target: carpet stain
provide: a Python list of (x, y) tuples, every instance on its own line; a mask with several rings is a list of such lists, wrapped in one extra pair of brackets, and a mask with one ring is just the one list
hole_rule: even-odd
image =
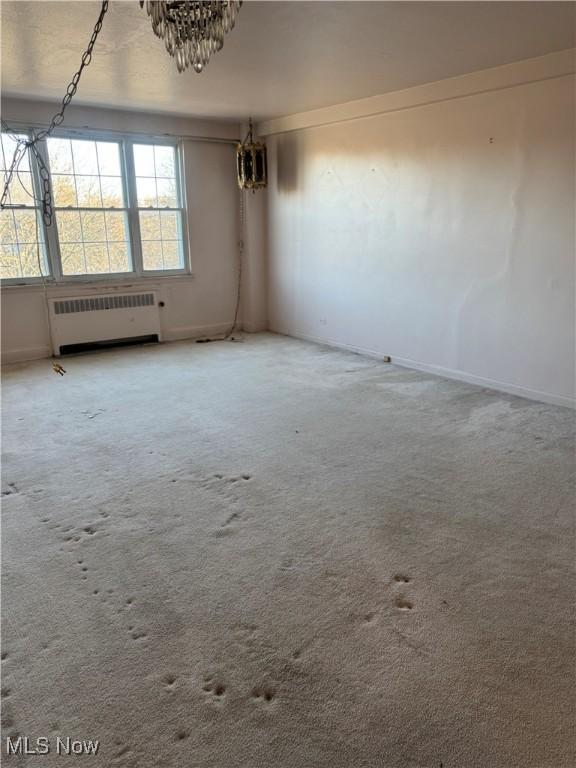
[[(572, 597), (573, 428), (568, 410), (549, 406), (483, 408), (490, 403), (523, 403), (520, 399), (384, 365), (344, 374), (363, 358), (275, 336), (251, 336), (242, 347), (176, 344), (73, 358), (74, 377), (46, 385), (46, 360), (5, 369), (3, 440), (10, 453), (3, 468), (21, 494), (7, 493), (2, 528), (2, 662), (6, 731), (81, 735), (102, 740), (93, 768), (252, 768), (346, 768), (386, 763), (387, 767), (525, 768), (576, 765), (568, 732), (558, 716), (559, 707), (570, 717), (573, 645), (566, 613)], [(93, 421), (79, 413), (86, 408), (109, 411)], [(47, 756), (44, 768), (59, 768), (56, 756)]]
[(268, 703), (272, 702), (275, 699), (276, 693), (275, 689), (268, 686), (257, 686), (252, 689), (251, 694), (254, 699), (258, 701), (259, 700)]
[(226, 686), (221, 682), (217, 682), (210, 680), (204, 683), (202, 690), (208, 695), (209, 700), (222, 700), (225, 695), (226, 691)]

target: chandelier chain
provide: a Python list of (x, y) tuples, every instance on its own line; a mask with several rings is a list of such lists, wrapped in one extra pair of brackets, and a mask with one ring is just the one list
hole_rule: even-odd
[[(41, 185), (42, 195), (40, 201), (32, 195), (35, 202), (41, 203), (43, 219), (47, 227), (51, 225), (53, 217), (53, 206), (49, 171), (37, 144), (51, 135), (56, 127), (60, 126), (64, 120), (66, 110), (76, 93), (83, 71), (91, 62), (93, 49), (102, 28), (104, 18), (109, 8), (109, 0), (103, 0), (98, 18), (96, 22), (88, 45), (82, 56), (80, 66), (68, 86), (61, 103), (61, 108), (52, 118), (48, 127), (34, 133), (32, 138), (16, 140), (16, 145), (10, 166), (4, 175), (4, 186), (0, 201), (0, 210), (4, 210), (7, 205), (8, 196), (11, 183), (15, 174), (19, 177), (19, 166), (27, 151), (31, 150), (37, 162)], [(15, 133), (4, 120), (2, 123), (2, 130), (8, 133)]]

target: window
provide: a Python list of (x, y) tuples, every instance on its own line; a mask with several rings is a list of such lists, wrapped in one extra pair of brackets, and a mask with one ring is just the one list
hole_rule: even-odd
[(54, 138), (47, 139), (62, 275), (109, 274), (132, 272), (132, 266), (126, 200), (121, 169), (121, 146), (115, 142)]
[[(53, 225), (45, 227), (38, 204), (24, 192), (24, 186), (32, 192), (36, 187), (33, 155), (30, 164), (21, 163), (20, 180), (15, 176), (10, 190), (16, 204), (1, 212), (2, 254), (0, 273), (1, 279), (20, 281), (46, 276), (58, 280), (91, 279), (113, 275), (122, 276), (186, 272), (187, 264), (184, 245), (185, 211), (181, 194), (178, 147), (174, 143), (138, 142), (97, 137), (60, 135), (39, 143), (39, 147), (49, 166), (54, 212)], [(2, 170), (9, 165), (13, 152), (14, 138), (2, 133)]]
[[(14, 174), (8, 197), (8, 207), (0, 212), (0, 241), (1, 245), (0, 264), (0, 274), (2, 278), (33, 279), (49, 274), (40, 208), (35, 202), (36, 192), (36, 184), (31, 171), (28, 150), (19, 166), (18, 174)], [(27, 139), (26, 135), (1, 133), (1, 174), (3, 178), (13, 159), (16, 143), (20, 139)]]
[(163, 146), (147, 144), (134, 144), (134, 161), (144, 270), (167, 270), (183, 268), (183, 247), (181, 226), (182, 218), (182, 210), (179, 205), (178, 182), (176, 170), (176, 155), (174, 146)]

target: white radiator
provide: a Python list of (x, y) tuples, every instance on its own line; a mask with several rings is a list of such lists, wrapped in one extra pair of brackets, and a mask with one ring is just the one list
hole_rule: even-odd
[(49, 299), (49, 307), (54, 354), (59, 355), (63, 346), (87, 343), (103, 342), (156, 335), (161, 342), (160, 322), (157, 295), (150, 291), (141, 293), (110, 294)]

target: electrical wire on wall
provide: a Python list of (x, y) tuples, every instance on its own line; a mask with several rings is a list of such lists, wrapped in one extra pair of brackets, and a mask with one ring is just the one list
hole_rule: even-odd
[(67, 372), (54, 357), (52, 325), (48, 298), (46, 277), (44, 274), (41, 254), (40, 251), (40, 234), (38, 220), (38, 215), (35, 216), (36, 232), (36, 253), (38, 266), (42, 282), (43, 288), (44, 304), (48, 331), (49, 343), (52, 359), (52, 367), (54, 372), (62, 376)]
[(231, 328), (224, 338), (227, 340), (238, 341), (241, 339), (237, 339), (232, 336), (237, 326), (241, 300), (242, 278), (244, 250), (245, 211), (244, 198), (244, 193), (241, 189), (239, 192), (239, 229), (238, 252), (237, 283), (237, 291), (234, 318), (233, 323)]
[[(0, 209), (3, 210), (9, 206), (8, 199), (11, 184), (15, 177), (25, 193), (41, 207), (44, 224), (48, 227), (53, 226), (53, 208), (50, 175), (38, 144), (50, 136), (56, 127), (60, 126), (64, 120), (65, 112), (76, 93), (83, 71), (91, 62), (93, 49), (102, 28), (103, 20), (108, 10), (109, 4), (108, 0), (103, 1), (88, 45), (82, 56), (80, 66), (68, 86), (59, 111), (53, 117), (47, 128), (34, 132), (32, 138), (21, 139), (14, 136), (14, 132), (3, 119), (1, 123), (2, 129), (16, 144), (12, 161), (4, 176), (4, 185), (0, 200)], [(44, 273), (40, 248), (40, 234), (37, 213), (35, 217), (36, 231), (36, 252), (39, 271), (43, 286), (44, 300), (52, 359), (52, 369), (62, 377), (66, 371), (53, 357), (51, 317), (48, 299), (46, 277)], [(42, 187), (42, 198), (37, 198), (33, 191), (27, 189), (20, 176), (20, 164), (29, 151), (34, 155)]]
[(234, 334), (237, 329), (241, 303), (242, 281), (243, 268), (245, 245), (244, 239), (245, 225), (245, 208), (244, 193), (242, 189), (239, 190), (239, 227), (237, 275), (236, 297), (235, 302), (234, 315), (232, 325), (223, 337), (217, 338), (212, 337), (197, 339), (197, 343), (206, 343), (220, 341), (243, 342), (243, 338)]
[[(35, 211), (36, 253), (36, 258), (40, 277), (42, 282), (46, 322), (48, 330), (49, 346), (52, 359), (52, 367), (54, 371), (62, 376), (66, 373), (65, 369), (54, 359), (54, 351), (52, 341), (52, 328), (49, 304), (47, 291), (48, 287), (46, 278), (43, 267), (43, 261), (41, 253), (40, 230), (38, 218), (39, 214)], [(18, 162), (13, 169), (12, 178), (15, 176), (18, 182), (26, 194), (34, 200), (39, 206), (43, 201), (37, 198), (32, 191), (28, 189), (22, 180)], [(13, 137), (8, 130), (8, 135), (16, 142), (21, 141)], [(30, 149), (26, 146), (21, 157)]]

